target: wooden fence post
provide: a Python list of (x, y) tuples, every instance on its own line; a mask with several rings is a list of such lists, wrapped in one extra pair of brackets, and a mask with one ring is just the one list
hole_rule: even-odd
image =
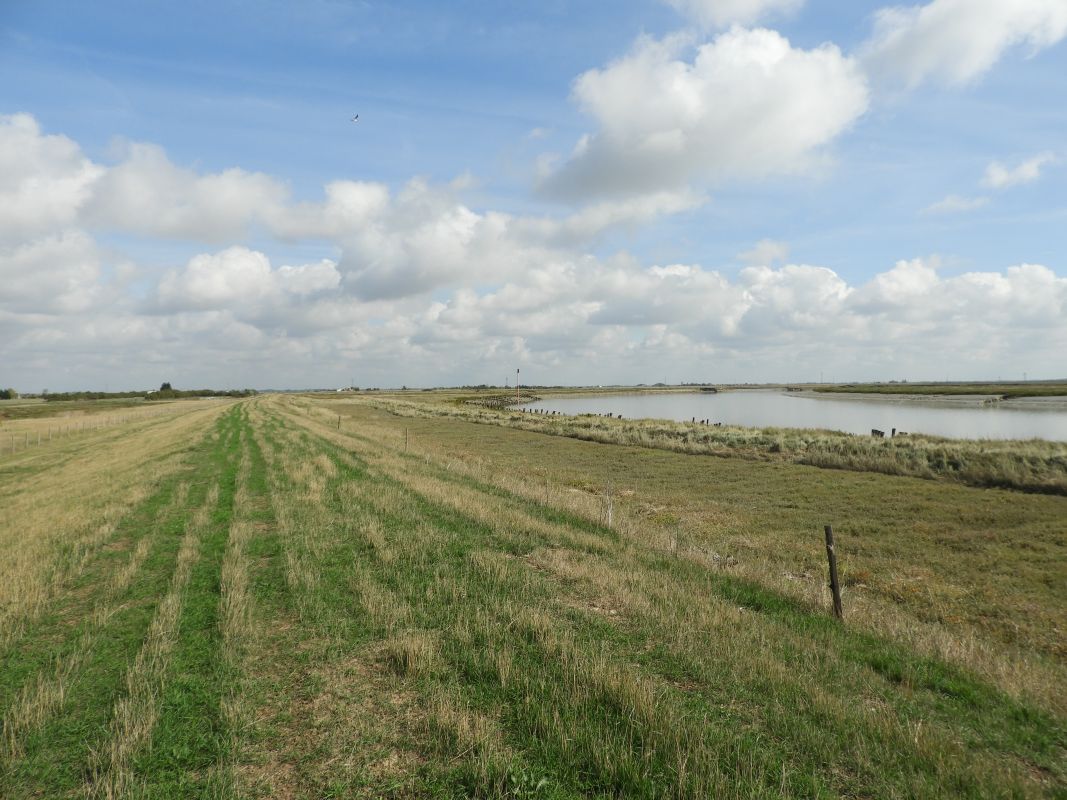
[(843, 619), (843, 611), (838, 577), (837, 566), (832, 526), (827, 524), (824, 529), (827, 555), (829, 564), (830, 585), (833, 601), (833, 612), (835, 617), (839, 619)]

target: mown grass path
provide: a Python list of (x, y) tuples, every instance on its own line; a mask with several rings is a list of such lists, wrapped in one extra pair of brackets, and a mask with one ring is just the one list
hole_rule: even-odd
[(639, 524), (607, 523), (601, 508), (566, 494), (501, 482), (409, 446), (370, 415), (344, 424), (305, 400), (261, 399), (232, 406), (171, 474), (117, 523), (112, 540), (2, 654), (0, 797), (649, 797), (1056, 797), (1067, 793), (1067, 723), (1055, 709), (1004, 691), (970, 671), (862, 626), (840, 626), (816, 606), (743, 574), (725, 571), (662, 546)]

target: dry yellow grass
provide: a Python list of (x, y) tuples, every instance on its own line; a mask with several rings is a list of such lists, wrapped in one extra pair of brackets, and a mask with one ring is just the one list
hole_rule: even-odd
[(0, 459), (0, 474), (11, 468), (27, 469), (4, 480), (0, 488), (0, 502), (6, 514), (0, 530), (0, 647), (7, 645), (69, 579), (78, 574), (88, 559), (112, 536), (116, 522), (148, 495), (157, 482), (181, 468), (190, 443), (201, 438), (224, 409), (223, 405), (189, 406), (160, 417), (140, 420), (120, 430), (108, 428), (87, 434), (76, 442), (55, 442), (53, 447)]
[[(756, 464), (586, 443), (446, 419), (400, 419), (374, 409), (288, 397), (260, 397), (231, 408), (209, 434), (158, 419), (131, 426), (104, 449), (103, 465), (117, 464), (123, 487), (152, 472), (152, 460), (106, 455), (158, 432), (158, 486), (84, 565), (79, 581), (65, 582), (6, 656), (15, 667), (2, 682), (6, 768), (0, 771), (0, 796), (276, 797), (571, 796), (685, 797), (1051, 795), (1067, 781), (1057, 754), (1064, 744), (1063, 667), (1046, 635), (1060, 612), (1041, 589), (1042, 570), (1061, 555), (1039, 524), (1061, 498), (1022, 495), (1011, 504), (990, 501), (1000, 493), (925, 482), (901, 509), (898, 478), (824, 472), (791, 464)], [(1018, 560), (1022, 597), (990, 597), (969, 578), (986, 539), (966, 536), (967, 519), (1028, 524), (1036, 557)], [(841, 535), (847, 618), (843, 626), (827, 616), (819, 520), (826, 504), (848, 521)], [(1012, 642), (976, 615), (1019, 610), (1030, 603), (1035, 611)], [(57, 471), (85, 455), (74, 442), (53, 448)], [(53, 553), (41, 550), (42, 576), (70, 550), (57, 533)], [(941, 530), (900, 524), (902, 516), (926, 511)], [(851, 491), (868, 503), (861, 517), (836, 498)], [(962, 524), (941, 513), (960, 498)], [(165, 431), (198, 446), (188, 457)], [(31, 482), (10, 472), (0, 494), (19, 479), (27, 496)], [(45, 479), (49, 500), (61, 494)], [(22, 496), (27, 519), (36, 507)]]
[[(358, 432), (361, 456), (402, 485), (431, 501), (493, 526), (507, 539), (520, 530), (546, 537), (558, 551), (603, 549), (598, 541), (520, 510), (505, 497), (493, 498), (444, 478), (448, 474), (469, 476), (536, 503), (604, 524), (608, 478), (585, 480), (580, 489), (566, 483), (557, 471), (539, 469), (531, 458), (519, 470), (512, 461), (503, 465), (480, 452), (476, 439), (465, 447), (453, 437), (442, 447), (430, 431), (410, 431), (411, 420), (362, 416)], [(807, 603), (826, 604), (828, 600), (821, 550), (808, 541), (769, 534), (756, 541), (749, 521), (714, 502), (668, 490), (640, 495), (614, 489), (613, 528), (630, 542), (634, 553), (653, 551), (749, 580)], [(975, 671), (1011, 696), (1030, 699), (1067, 713), (1067, 698), (1061, 690), (1067, 683), (1067, 665), (990, 636), (982, 626), (957, 616), (958, 598), (967, 595), (950, 579), (912, 561), (895, 567), (888, 575), (879, 567), (883, 580), (930, 594), (920, 616), (887, 594), (866, 591), (861, 581), (845, 587), (850, 623), (899, 641), (919, 652)], [(337, 431), (335, 410), (303, 401), (290, 401), (301, 410), (289, 417), (294, 424), (310, 428), (322, 438), (348, 448), (352, 439), (344, 424)], [(612, 587), (603, 585), (613, 573), (602, 562), (582, 569), (593, 584), (586, 589), (587, 596), (642, 598), (655, 595), (658, 587), (626, 588), (633, 568), (624, 568)], [(394, 504), (386, 493), (370, 500), (384, 510)], [(576, 578), (573, 553), (568, 571), (558, 573), (565, 579)], [(660, 620), (671, 631), (684, 627), (684, 621)], [(678, 592), (678, 608), (688, 607), (682, 600), (691, 590)]]

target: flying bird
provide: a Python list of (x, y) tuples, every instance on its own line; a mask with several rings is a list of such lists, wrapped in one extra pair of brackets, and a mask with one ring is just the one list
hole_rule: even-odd
[(354, 122), (358, 122), (359, 118), (359, 115), (357, 114), (351, 118), (351, 122), (356, 123)]

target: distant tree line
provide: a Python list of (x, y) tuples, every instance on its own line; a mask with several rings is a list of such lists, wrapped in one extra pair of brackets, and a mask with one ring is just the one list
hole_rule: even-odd
[(168, 388), (144, 394), (146, 400), (155, 400), (206, 397), (246, 397), (255, 395), (256, 391), (251, 389), (233, 390), (200, 389), (186, 390), (179, 390)]
[(246, 397), (256, 394), (255, 390), (249, 389), (236, 390), (196, 389), (184, 390), (174, 389), (169, 382), (164, 382), (159, 390), (114, 392), (82, 391), (54, 393), (44, 392), (41, 396), (47, 401), (97, 400), (110, 399), (131, 399), (140, 398), (149, 401), (204, 397)]
[(0, 389), (0, 400), (19, 399), (19, 393), (15, 389), (11, 388), (5, 389)]

